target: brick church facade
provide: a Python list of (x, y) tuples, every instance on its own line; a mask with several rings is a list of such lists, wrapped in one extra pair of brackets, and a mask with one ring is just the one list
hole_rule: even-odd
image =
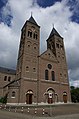
[(63, 39), (60, 35), (56, 30), (57, 29), (53, 28), (47, 40), (46, 39), (47, 45), (47, 50), (41, 54), (39, 53), (40, 51), (40, 27), (36, 22), (33, 17), (32, 15), (25, 23), (21, 30), (21, 34), (19, 50), (17, 64), (16, 74), (15, 79), (3, 86), (3, 95), (9, 94), (8, 95), (7, 103), (24, 103), (28, 104), (41, 103), (46, 103), (69, 102), (71, 101), (70, 95), (70, 91), (68, 77), (68, 72), (66, 59), (64, 45)]

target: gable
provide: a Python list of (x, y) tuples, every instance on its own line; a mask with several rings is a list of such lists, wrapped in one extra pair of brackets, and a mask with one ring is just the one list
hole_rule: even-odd
[(49, 60), (53, 62), (57, 62), (57, 59), (50, 49), (47, 49), (45, 52), (40, 55), (40, 57), (46, 60)]

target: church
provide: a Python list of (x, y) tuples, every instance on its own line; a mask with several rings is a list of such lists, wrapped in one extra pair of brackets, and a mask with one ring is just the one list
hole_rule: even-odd
[[(47, 48), (46, 51), (41, 54), (40, 53), (40, 27), (35, 20), (31, 14), (31, 17), (26, 21), (21, 30), (21, 35), (19, 49), (18, 57), (17, 62), (17, 66), (16, 71), (8, 70), (10, 75), (13, 76), (13, 79), (5, 84), (1, 89), (0, 87), (0, 95), (6, 96), (4, 95), (8, 94), (7, 101), (7, 103), (17, 103), (22, 104), (20, 103), (29, 104), (49, 104), (62, 102), (66, 103), (71, 101), (70, 92), (69, 82), (68, 77), (68, 72), (66, 58), (64, 44), (64, 40), (57, 31), (54, 27), (53, 27), (48, 39), (46, 39), (47, 44)], [(2, 82), (0, 78), (0, 83), (3, 83), (4, 79)], [(1, 73), (1, 69), (0, 71)]]

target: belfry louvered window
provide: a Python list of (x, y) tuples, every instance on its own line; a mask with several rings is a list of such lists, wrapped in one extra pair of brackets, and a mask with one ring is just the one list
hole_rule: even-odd
[(36, 39), (37, 39), (37, 33), (34, 33), (33, 38)]
[(28, 31), (28, 37), (30, 37), (31, 39), (32, 35), (32, 31)]

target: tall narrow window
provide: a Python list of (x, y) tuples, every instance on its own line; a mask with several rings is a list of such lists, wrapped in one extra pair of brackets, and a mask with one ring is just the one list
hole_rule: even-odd
[(4, 79), (4, 81), (7, 81), (7, 76), (5, 76)]
[(33, 38), (36, 39), (38, 38), (36, 37), (38, 37), (36, 33), (34, 33)]
[(33, 38), (35, 39), (35, 34), (34, 32)]
[(45, 80), (48, 80), (48, 70), (45, 70)]
[(56, 43), (56, 47), (59, 48), (59, 44)]
[(51, 72), (52, 80), (53, 81), (55, 81), (55, 72), (53, 71)]
[(60, 44), (60, 49), (63, 50), (63, 46), (61, 45)]
[(32, 32), (30, 31), (28, 31), (28, 37), (32, 37)]
[(8, 79), (9, 83), (11, 81), (11, 77), (9, 75)]
[(35, 51), (36, 50), (36, 46), (34, 46)]
[(30, 37), (32, 37), (32, 32), (30, 32)]

